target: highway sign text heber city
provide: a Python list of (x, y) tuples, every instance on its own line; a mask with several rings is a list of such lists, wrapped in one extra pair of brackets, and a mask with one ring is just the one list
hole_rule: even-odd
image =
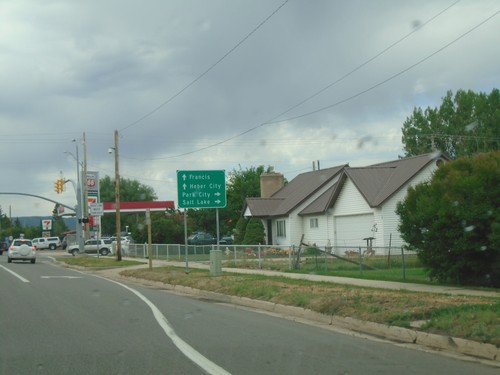
[(178, 207), (183, 208), (224, 208), (226, 205), (226, 193), (225, 170), (179, 170), (177, 173), (178, 195)]

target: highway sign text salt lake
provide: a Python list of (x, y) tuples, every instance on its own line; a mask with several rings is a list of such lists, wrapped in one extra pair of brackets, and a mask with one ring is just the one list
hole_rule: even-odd
[(178, 198), (178, 206), (181, 208), (222, 208), (226, 206), (226, 195), (225, 170), (177, 170)]

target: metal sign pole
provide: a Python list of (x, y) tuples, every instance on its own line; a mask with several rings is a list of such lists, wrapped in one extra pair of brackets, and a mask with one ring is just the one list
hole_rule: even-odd
[(185, 262), (186, 274), (188, 271), (188, 252), (187, 233), (187, 209), (184, 209), (184, 227), (185, 245)]

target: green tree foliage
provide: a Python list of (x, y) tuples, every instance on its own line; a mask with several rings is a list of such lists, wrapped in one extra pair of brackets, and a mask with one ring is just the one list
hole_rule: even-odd
[(249, 220), (246, 218), (242, 216), (241, 215), (237, 223), (236, 228), (234, 232), (234, 243), (237, 244), (243, 244), (246, 228), (247, 225)]
[[(151, 228), (153, 243), (171, 244), (178, 243), (184, 243), (184, 233), (183, 214), (175, 210), (170, 210), (166, 213), (156, 212), (151, 213), (151, 220), (152, 224)], [(144, 217), (132, 230), (132, 236), (137, 243), (147, 243), (148, 239), (148, 229)]]
[(431, 181), (409, 189), (406, 199), (399, 203), (396, 210), (400, 218), (400, 231), (409, 248), (418, 251), (418, 256), (429, 271), (430, 276), (441, 281), (449, 281), (471, 285), (500, 286), (500, 151), (484, 154), (479, 154), (472, 158), (463, 157), (440, 167), (436, 172)]
[[(136, 180), (132, 180), (124, 178), (120, 178), (120, 201), (124, 202), (129, 201), (150, 201), (157, 200), (157, 196), (153, 189), (149, 186), (142, 184)], [(115, 202), (116, 196), (115, 191), (115, 180), (110, 178), (109, 176), (106, 176), (100, 180), (100, 196), (101, 202)], [(101, 221), (102, 229), (102, 233), (108, 235), (113, 235), (116, 231), (116, 219), (114, 215), (108, 215), (103, 216)], [(136, 226), (140, 219), (140, 217), (144, 215), (122, 213), (120, 219), (122, 230), (123, 232), (127, 226), (132, 229)]]
[(448, 91), (439, 108), (415, 108), (412, 115), (404, 122), (402, 130), (402, 140), (406, 157), (432, 152), (436, 149), (445, 152), (453, 158), (472, 155), (479, 152), (497, 151), (500, 147), (500, 89), (493, 89), (490, 94), (481, 93), (477, 94), (471, 91), (458, 90), (454, 97), (452, 92)]
[(257, 218), (251, 217), (246, 226), (245, 233), (243, 241), (243, 244), (248, 245), (252, 245), (265, 243), (265, 236), (264, 227), (261, 220)]
[(62, 241), (62, 233), (67, 231), (69, 230), (64, 220), (58, 214), (58, 208), (59, 204), (56, 204), (52, 213), (52, 218), (53, 222), (52, 227), (52, 234), (61, 238)]

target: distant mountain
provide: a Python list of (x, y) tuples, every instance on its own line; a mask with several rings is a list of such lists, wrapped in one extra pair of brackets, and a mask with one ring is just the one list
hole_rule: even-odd
[[(27, 217), (13, 217), (12, 220), (13, 223), (18, 219), (22, 226), (25, 227), (39, 227), (41, 224), (41, 220), (48, 219), (52, 219), (52, 217), (50, 216), (31, 216)], [(63, 219), (65, 223), (69, 230), (75, 230), (76, 227), (75, 218), (71, 218), (63, 217)]]

